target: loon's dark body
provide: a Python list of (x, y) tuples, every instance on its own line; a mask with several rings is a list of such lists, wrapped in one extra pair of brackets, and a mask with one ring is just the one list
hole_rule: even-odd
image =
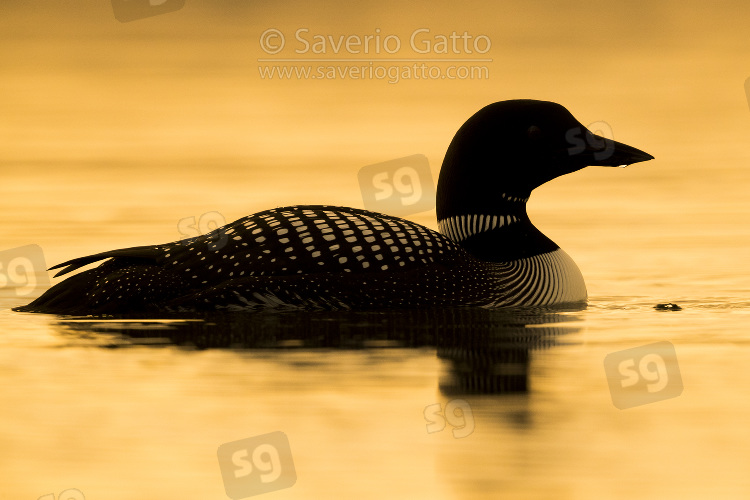
[[(249, 310), (269, 308), (336, 309), (365, 309), (389, 307), (470, 306), (486, 307), (552, 305), (586, 301), (586, 288), (579, 270), (567, 254), (534, 227), (526, 214), (526, 202), (532, 189), (543, 182), (591, 164), (631, 163), (653, 158), (637, 149), (612, 141), (603, 145), (616, 147), (611, 159), (592, 159), (592, 154), (603, 151), (599, 145), (575, 154), (559, 152), (567, 145), (558, 135), (580, 125), (562, 106), (538, 101), (505, 101), (488, 106), (476, 114), (459, 130), (446, 155), (439, 182), (437, 211), (440, 233), (404, 219), (358, 209), (328, 206), (300, 206), (277, 208), (245, 217), (203, 236), (167, 244), (123, 249), (75, 259), (52, 268), (64, 267), (62, 275), (98, 260), (109, 259), (98, 267), (70, 277), (18, 311), (69, 314), (106, 314), (149, 312), (219, 310)], [(523, 139), (529, 144), (514, 153), (524, 165), (519, 169), (492, 169), (477, 163), (492, 162), (491, 145), (510, 143), (515, 149)], [(501, 136), (493, 141), (490, 131)]]

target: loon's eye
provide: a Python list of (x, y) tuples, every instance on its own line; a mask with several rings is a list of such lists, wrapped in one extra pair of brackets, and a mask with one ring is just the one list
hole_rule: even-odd
[(528, 138), (532, 141), (538, 141), (542, 136), (542, 132), (540, 128), (538, 126), (532, 125), (527, 130), (527, 134)]

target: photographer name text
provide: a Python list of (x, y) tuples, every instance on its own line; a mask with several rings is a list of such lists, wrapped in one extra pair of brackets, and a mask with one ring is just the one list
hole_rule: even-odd
[(411, 32), (407, 39), (394, 34), (382, 34), (379, 28), (370, 34), (331, 35), (311, 34), (309, 28), (299, 28), (294, 32), (292, 40), (287, 45), (287, 36), (280, 30), (271, 27), (260, 35), (260, 48), (268, 54), (275, 55), (286, 49), (288, 54), (292, 48), (296, 55), (308, 55), (313, 54), (317, 56), (346, 55), (360, 56), (365, 55), (397, 54), (403, 49), (410, 49), (413, 53), (421, 55), (450, 55), (473, 56), (486, 54), (491, 50), (492, 42), (486, 34), (473, 35), (465, 31), (461, 33), (454, 31), (448, 34), (433, 34), (429, 28), (419, 28)]

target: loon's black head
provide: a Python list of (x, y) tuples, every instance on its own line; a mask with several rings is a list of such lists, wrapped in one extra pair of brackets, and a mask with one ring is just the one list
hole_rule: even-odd
[(532, 100), (507, 100), (488, 105), (469, 118), (457, 132), (448, 149), (441, 168), (437, 190), (437, 220), (453, 216), (476, 213), (490, 214), (503, 212), (501, 199), (526, 199), (533, 189), (552, 179), (581, 169), (587, 166), (620, 166), (653, 159), (651, 155), (630, 146), (593, 134), (564, 107), (553, 102)]

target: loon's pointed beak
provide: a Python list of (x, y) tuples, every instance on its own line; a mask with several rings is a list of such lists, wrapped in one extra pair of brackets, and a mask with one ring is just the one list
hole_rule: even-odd
[(577, 151), (573, 147), (569, 151), (571, 155), (582, 162), (587, 166), (626, 166), (635, 163), (654, 159), (653, 156), (643, 151), (625, 144), (603, 137), (588, 132), (586, 143), (584, 148)]

